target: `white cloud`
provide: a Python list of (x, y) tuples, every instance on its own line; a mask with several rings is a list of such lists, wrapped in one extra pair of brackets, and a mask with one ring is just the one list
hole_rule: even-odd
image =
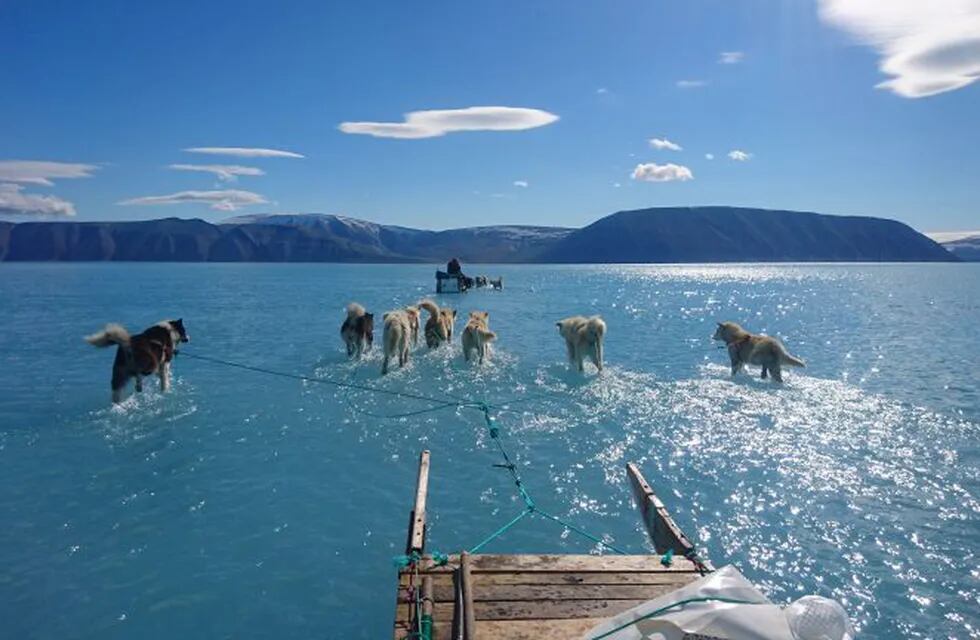
[(737, 149), (729, 152), (727, 155), (730, 159), (737, 161), (743, 162), (748, 160), (752, 158), (752, 154)]
[(649, 139), (650, 146), (656, 149), (661, 150), (668, 149), (666, 150), (679, 151), (683, 150), (681, 146), (665, 138), (660, 139), (656, 138)]
[(617, 182), (616, 182), (612, 184), (613, 188), (619, 188), (621, 187), (621, 183)]
[(526, 180), (517, 180), (512, 183), (516, 187), (526, 188), (530, 185), (529, 184)]
[(702, 80), (698, 80), (684, 79), (676, 82), (676, 87), (683, 89), (687, 89), (700, 88), (706, 86), (707, 82)]
[(693, 179), (693, 175), (690, 169), (684, 166), (671, 163), (660, 165), (653, 163), (648, 163), (644, 164), (638, 164), (633, 171), (631, 177), (635, 180), (654, 182), (685, 181)]
[(545, 111), (536, 109), (495, 106), (483, 106), (458, 109), (418, 111), (407, 113), (403, 122), (344, 122), (339, 125), (340, 131), (350, 134), (364, 134), (376, 137), (410, 139), (437, 137), (453, 132), (486, 130), (495, 131), (507, 131), (524, 130), (548, 125), (558, 120), (559, 116)]
[(603, 94), (607, 94), (609, 93), (609, 89), (605, 87), (601, 87), (596, 90), (596, 94), (603, 95)]
[(265, 175), (264, 171), (258, 168), (238, 165), (206, 165), (184, 164), (172, 164), (167, 167), (174, 170), (187, 171), (205, 172), (214, 174), (217, 178), (223, 181), (235, 181), (238, 176), (260, 176)]
[(891, 78), (876, 85), (904, 97), (919, 98), (961, 88), (980, 78), (980, 0), (819, 0), (819, 13), (823, 20), (854, 35), (857, 39), (875, 48), (881, 56), (879, 69)]
[(743, 61), (745, 52), (737, 51), (720, 52), (718, 62), (721, 64), (737, 64)]
[(706, 153), (704, 157), (708, 160), (712, 160), (715, 158), (714, 154), (710, 153)]
[(238, 190), (215, 190), (211, 191), (185, 191), (163, 196), (148, 196), (130, 199), (119, 202), (120, 205), (166, 205), (190, 203), (202, 203), (210, 205), (211, 209), (221, 211), (235, 211), (249, 205), (264, 204), (269, 202), (261, 195), (253, 192)]
[(92, 177), (92, 172), (98, 169), (98, 166), (89, 164), (36, 161), (8, 160), (10, 161), (0, 161), (0, 181), (42, 185), (47, 186), (53, 186), (53, 180), (60, 179), (68, 179)]
[(184, 149), (185, 152), (215, 155), (222, 155), (239, 157), (258, 158), (304, 158), (304, 155), (290, 151), (264, 148), (221, 147), (194, 147)]
[(37, 215), (74, 216), (76, 212), (73, 204), (55, 196), (23, 193), (24, 185), (8, 183), (0, 183), (0, 215)]

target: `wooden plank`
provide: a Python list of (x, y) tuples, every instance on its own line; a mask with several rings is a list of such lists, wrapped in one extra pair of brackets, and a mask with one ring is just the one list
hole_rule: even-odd
[(481, 554), (472, 556), (471, 570), (475, 572), (535, 572), (539, 571), (556, 572), (629, 572), (633, 571), (657, 573), (672, 572), (697, 572), (695, 565), (685, 558), (677, 558), (672, 566), (666, 567), (661, 564), (659, 557), (651, 555), (602, 555), (528, 554)]
[(425, 536), (427, 491), (429, 475), (430, 457), (430, 450), (423, 450), (420, 455), (414, 506), (411, 514), (411, 518), (406, 549), (407, 555), (415, 552), (420, 554), (424, 552)]
[[(651, 486), (645, 479), (635, 463), (627, 463), (627, 472), (632, 488), (633, 494), (649, 536), (657, 552), (663, 554), (672, 549), (676, 556), (684, 557), (695, 551), (695, 546), (683, 532), (669, 513), (665, 505), (656, 495)], [(702, 568), (709, 571), (713, 570), (709, 562), (701, 561)]]
[(461, 555), (460, 571), (462, 587), (463, 601), (463, 617), (464, 627), (463, 640), (476, 640), (476, 615), (474, 605), (475, 597), (473, 580), (471, 570), (471, 555), (465, 551)]
[[(617, 600), (624, 599), (628, 600), (651, 599), (673, 591), (687, 584), (690, 581), (681, 579), (671, 583), (663, 584), (628, 585), (485, 585), (477, 583), (474, 589), (473, 598), (475, 602), (512, 601), (520, 601), (529, 602), (545, 600)], [(452, 602), (454, 593), (452, 585), (440, 584), (433, 590), (435, 602)]]
[[(474, 579), (477, 589), (489, 584), (498, 585), (512, 584), (517, 585), (545, 585), (606, 584), (614, 585), (673, 584), (679, 582), (683, 584), (699, 577), (692, 572), (611, 572), (474, 572)], [(437, 573), (431, 572), (423, 575), (433, 578), (433, 585), (451, 587), (453, 574), (446, 572)], [(401, 587), (408, 587), (410, 575), (402, 574), (400, 580)]]
[(550, 620), (546, 621), (532, 620), (482, 621), (476, 640), (570, 640), (583, 637), (587, 632), (602, 622), (604, 618), (580, 618), (576, 619)]
[[(482, 621), (491, 620), (543, 620), (593, 618), (608, 618), (648, 601), (649, 600), (578, 600), (522, 602), (516, 601), (474, 602), (474, 609), (477, 628), (482, 628)], [(434, 607), (434, 618), (438, 621), (453, 619), (454, 603), (435, 602)], [(406, 610), (410, 605), (403, 603), (396, 605), (399, 611)]]

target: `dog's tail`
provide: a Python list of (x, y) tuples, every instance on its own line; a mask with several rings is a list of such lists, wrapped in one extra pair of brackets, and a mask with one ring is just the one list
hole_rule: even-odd
[(807, 366), (803, 360), (791, 355), (783, 348), (780, 353), (780, 360), (782, 364), (784, 364), (803, 368), (803, 367)]
[(352, 319), (360, 317), (365, 315), (366, 311), (363, 306), (356, 302), (351, 302), (346, 308), (348, 319)]
[(425, 309), (429, 313), (431, 317), (437, 317), (439, 314), (439, 307), (432, 300), (428, 299), (424, 299), (418, 303), (418, 307)]
[(497, 339), (497, 334), (491, 330), (480, 327), (482, 328), (477, 329), (477, 330), (484, 340), (489, 341), (493, 341)]
[(97, 347), (107, 347), (113, 344), (123, 347), (128, 347), (130, 343), (130, 336), (126, 329), (118, 324), (112, 323), (107, 325), (103, 331), (84, 337), (85, 341)]

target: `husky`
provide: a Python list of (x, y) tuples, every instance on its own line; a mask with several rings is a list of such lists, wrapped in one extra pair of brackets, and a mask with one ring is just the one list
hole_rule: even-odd
[(429, 315), (424, 331), (426, 343), (429, 348), (434, 348), (446, 343), (451, 343), (457, 311), (447, 308), (440, 308), (432, 301), (427, 299), (419, 302), (417, 306), (428, 311)]
[(477, 353), (479, 363), (482, 364), (489, 353), (490, 342), (496, 340), (497, 335), (488, 328), (489, 313), (485, 311), (474, 311), (469, 313), (469, 319), (461, 335), (463, 355), (465, 360), (469, 361), (473, 352)]
[(346, 308), (347, 316), (340, 330), (341, 335), (346, 345), (348, 357), (360, 358), (364, 352), (369, 351), (373, 344), (374, 317), (372, 313), (367, 313), (364, 307), (356, 302), (352, 302)]
[(404, 308), (404, 311), (408, 318), (410, 329), (412, 346), (418, 346), (420, 327), (420, 311), (418, 306), (411, 305)]
[(112, 402), (116, 404), (122, 402), (124, 389), (130, 378), (135, 378), (135, 392), (142, 392), (142, 377), (156, 373), (159, 377), (161, 390), (165, 392), (170, 388), (170, 368), (178, 344), (189, 342), (189, 337), (181, 319), (163, 321), (132, 337), (125, 328), (118, 324), (108, 324), (103, 331), (84, 337), (88, 343), (101, 348), (117, 345), (111, 380)]
[(490, 279), (488, 282), (489, 286), (496, 290), (503, 290), (503, 278), (499, 277), (495, 279)]
[(731, 373), (733, 377), (747, 364), (762, 365), (761, 379), (767, 379), (767, 374), (771, 374), (774, 381), (782, 382), (782, 365), (805, 367), (804, 361), (789, 354), (780, 341), (768, 336), (751, 334), (734, 322), (719, 322), (712, 339), (726, 342), (731, 362)]
[[(412, 316), (408, 309), (401, 309), (383, 314), (383, 344), (384, 356), (381, 371), (383, 375), (388, 373), (390, 359), (397, 356), (399, 367), (403, 367), (408, 362), (412, 337)], [(417, 312), (415, 316), (417, 322)]]
[(569, 360), (580, 372), (584, 371), (584, 362), (585, 358), (591, 359), (599, 371), (603, 371), (603, 343), (606, 330), (606, 325), (600, 316), (596, 315), (591, 317), (575, 316), (564, 319), (556, 323), (560, 334), (565, 340)]

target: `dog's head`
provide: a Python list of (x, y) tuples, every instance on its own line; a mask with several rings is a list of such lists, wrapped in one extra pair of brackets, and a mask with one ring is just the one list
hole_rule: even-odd
[(717, 327), (713, 335), (712, 339), (721, 341), (728, 342), (737, 334), (743, 331), (739, 325), (733, 322), (718, 322)]
[(182, 343), (186, 343), (190, 340), (183, 323), (182, 319), (177, 319), (168, 321), (172, 331), (175, 335), (176, 340)]
[(606, 331), (606, 324), (600, 316), (593, 316), (588, 320), (587, 327), (587, 334), (593, 339), (599, 339), (603, 338)]

